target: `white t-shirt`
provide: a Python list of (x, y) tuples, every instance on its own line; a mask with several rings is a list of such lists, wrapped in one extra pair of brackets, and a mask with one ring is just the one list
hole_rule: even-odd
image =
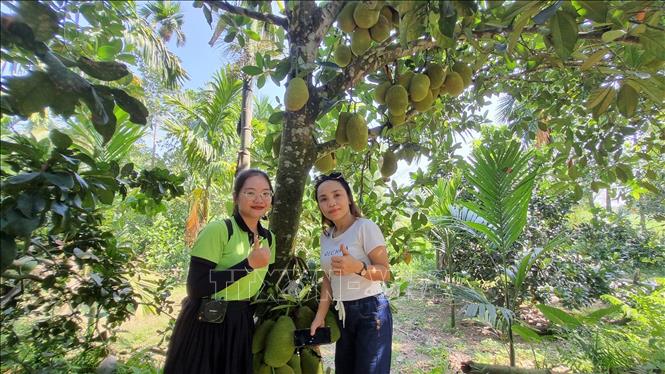
[(331, 282), (334, 300), (348, 301), (355, 300), (378, 294), (383, 292), (383, 282), (370, 280), (355, 274), (340, 276), (332, 273), (331, 256), (342, 256), (339, 244), (344, 244), (348, 249), (349, 254), (367, 265), (371, 264), (368, 254), (378, 246), (385, 246), (385, 240), (378, 226), (373, 222), (364, 218), (357, 218), (351, 226), (341, 235), (334, 237), (325, 232), (320, 236), (321, 251), (320, 262), (323, 270)]

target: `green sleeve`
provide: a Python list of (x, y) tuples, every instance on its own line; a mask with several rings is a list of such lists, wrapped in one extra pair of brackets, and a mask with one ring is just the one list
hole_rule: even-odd
[(270, 249), (271, 253), (270, 264), (274, 264), (275, 263), (276, 255), (276, 243), (275, 236), (271, 231), (270, 234), (272, 238)]
[(191, 255), (205, 259), (218, 264), (220, 261), (223, 250), (226, 242), (227, 230), (223, 221), (215, 221), (206, 225), (204, 229), (200, 232), (194, 245), (191, 251)]

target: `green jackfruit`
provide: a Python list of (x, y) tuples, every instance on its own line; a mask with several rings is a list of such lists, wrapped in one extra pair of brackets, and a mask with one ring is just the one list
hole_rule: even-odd
[(272, 367), (277, 368), (286, 365), (289, 360), (295, 351), (294, 336), (295, 325), (291, 318), (287, 316), (280, 316), (268, 334), (266, 340), (264, 358), (264, 362)]
[(301, 363), (300, 357), (298, 353), (296, 351), (287, 364), (293, 369), (294, 373), (295, 374), (302, 374)]
[(434, 101), (440, 94), (440, 88), (434, 88), (430, 90), (432, 94)]
[(276, 321), (270, 320), (266, 320), (258, 326), (254, 333), (252, 341), (252, 353), (255, 354), (262, 351), (265, 347), (266, 336), (267, 336)]
[(430, 84), (430, 80), (428, 76), (424, 74), (418, 73), (412, 77), (409, 87), (409, 93), (412, 101), (417, 102), (423, 100), (427, 95), (429, 91)]
[(339, 327), (337, 318), (333, 312), (329, 310), (325, 318), (325, 326), (330, 327), (331, 333), (331, 342), (336, 342), (341, 336), (341, 332)]
[(290, 366), (286, 365), (283, 366), (278, 368), (277, 367), (274, 371), (275, 374), (294, 374), (294, 370)]
[(362, 3), (358, 3), (355, 8), (353, 16), (355, 23), (359, 28), (368, 29), (377, 24), (380, 14), (380, 10), (376, 10), (371, 8), (371, 4)]
[(334, 153), (329, 153), (315, 161), (314, 165), (316, 169), (323, 173), (327, 173), (333, 170), (336, 166), (336, 161)]
[(410, 84), (412, 78), (414, 74), (414, 72), (410, 70), (408, 70), (399, 75), (396, 82), (406, 88), (408, 88)]
[(390, 113), (389, 113), (388, 117), (389, 121), (393, 126), (393, 127), (397, 127), (405, 123), (406, 119), (406, 115), (405, 114), (401, 115), (394, 115)]
[(465, 88), (469, 86), (471, 84), (472, 80), (472, 72), (471, 68), (467, 65), (460, 62), (458, 62), (453, 65), (452, 70), (460, 75), (463, 80)]
[(381, 175), (385, 178), (392, 176), (397, 170), (397, 157), (393, 151), (387, 150), (383, 155), (383, 159), (382, 164), (380, 169)]
[(344, 67), (348, 66), (352, 59), (352, 52), (350, 47), (343, 45), (339, 45), (334, 52), (334, 62), (340, 67)]
[(301, 355), (301, 364), (302, 374), (323, 374), (323, 368), (321, 362), (321, 358), (314, 352), (310, 349), (303, 349)]
[(426, 73), (430, 79), (430, 87), (435, 89), (441, 87), (445, 79), (446, 75), (446, 71), (441, 64), (431, 63), (427, 65)]
[(391, 28), (391, 24), (389, 20), (382, 16), (380, 16), (378, 22), (374, 26), (370, 28), (370, 32), (371, 38), (375, 41), (380, 43), (386, 40), (390, 35)]
[(384, 6), (381, 10), (381, 15), (383, 16), (390, 21), (392, 26), (397, 27), (399, 26), (399, 16), (398, 12), (389, 6)]
[(391, 114), (400, 115), (405, 114), (409, 103), (407, 90), (401, 85), (397, 84), (390, 87), (387, 91), (385, 97), (385, 101)]
[(253, 354), (253, 365), (254, 373), (258, 373), (262, 365), (264, 365), (263, 362), (263, 354), (261, 353), (256, 353), (258, 354)]
[(368, 29), (358, 28), (351, 35), (351, 48), (352, 52), (355, 56), (359, 56), (363, 54), (370, 48), (372, 40)]
[(426, 111), (430, 109), (435, 99), (431, 90), (428, 90), (426, 97), (422, 100), (418, 102), (413, 103), (413, 107), (419, 112), (421, 113)]
[(445, 92), (454, 97), (459, 96), (464, 90), (464, 83), (462, 78), (459, 73), (453, 71), (447, 74), (443, 88)]
[(358, 3), (351, 1), (347, 3), (339, 14), (337, 18), (338, 27), (343, 31), (347, 33), (353, 32), (356, 27), (353, 14)]
[(300, 306), (296, 312), (295, 319), (294, 321), (297, 329), (303, 329), (310, 328), (312, 322), (315, 316), (315, 312), (310, 308), (306, 306)]
[(260, 366), (254, 368), (254, 372), (257, 374), (272, 374), (272, 368), (269, 366), (265, 364), (261, 364)]
[(281, 147), (281, 133), (279, 133), (273, 138), (272, 149), (272, 150), (274, 158), (278, 158)]
[(358, 152), (362, 151), (366, 148), (368, 139), (368, 130), (367, 125), (365, 119), (361, 116), (357, 114), (353, 114), (347, 123), (346, 131), (349, 142), (350, 147), (354, 150)]
[(349, 141), (346, 132), (346, 128), (348, 120), (352, 117), (352, 113), (346, 112), (340, 112), (338, 119), (338, 123), (335, 134), (336, 142), (341, 145), (346, 145)]
[(616, 100), (617, 107), (619, 111), (624, 117), (628, 118), (632, 117), (635, 113), (638, 103), (639, 97), (637, 91), (633, 87), (628, 84), (624, 83), (621, 87), (618, 93)]
[(385, 104), (385, 95), (387, 91), (392, 85), (392, 83), (388, 81), (386, 81), (378, 85), (374, 90), (374, 99), (377, 103), (381, 104)]
[(293, 112), (298, 111), (303, 108), (306, 103), (308, 102), (309, 96), (308, 88), (306, 82), (302, 78), (296, 77), (290, 80), (285, 92), (284, 102), (287, 111)]

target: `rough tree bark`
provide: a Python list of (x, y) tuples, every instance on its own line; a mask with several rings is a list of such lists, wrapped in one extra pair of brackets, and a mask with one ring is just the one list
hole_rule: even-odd
[(243, 81), (241, 109), (240, 128), (240, 148), (238, 155), (236, 170), (236, 173), (249, 169), (251, 165), (249, 146), (252, 140), (252, 127), (253, 105), (253, 89), (252, 91), (253, 79), (250, 77), (245, 77)]

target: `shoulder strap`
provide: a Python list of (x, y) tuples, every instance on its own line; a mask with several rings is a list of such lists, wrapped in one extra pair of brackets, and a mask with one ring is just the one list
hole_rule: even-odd
[(269, 235), (267, 239), (268, 241), (268, 246), (271, 247), (272, 245), (273, 239), (273, 235), (274, 235), (271, 231), (267, 231), (269, 232)]
[(233, 226), (230, 218), (228, 218), (224, 220), (227, 230), (227, 244), (229, 241), (233, 234)]

